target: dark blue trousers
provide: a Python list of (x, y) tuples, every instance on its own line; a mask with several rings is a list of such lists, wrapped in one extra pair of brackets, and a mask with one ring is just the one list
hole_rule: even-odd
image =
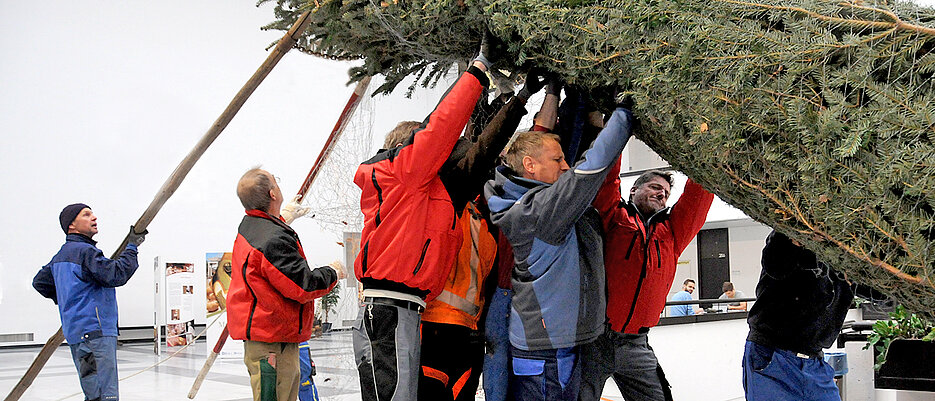
[(801, 358), (794, 352), (768, 347), (747, 340), (745, 347), (743, 362), (744, 389), (747, 401), (840, 401), (839, 391), (833, 381), (835, 371), (821, 358)]
[(581, 378), (581, 368), (578, 362), (578, 347), (533, 351), (526, 351), (512, 347), (512, 374), (510, 378), (510, 388), (515, 401), (555, 401), (560, 400), (577, 401)]

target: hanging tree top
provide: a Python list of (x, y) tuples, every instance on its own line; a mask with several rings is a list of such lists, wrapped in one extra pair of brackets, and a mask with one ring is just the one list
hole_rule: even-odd
[[(935, 11), (911, 3), (801, 0), (646, 0), (380, 1), (376, 0), (314, 1), (278, 0), (275, 22), (267, 28), (287, 29), (298, 13), (313, 8), (313, 22), (298, 45), (305, 52), (341, 58), (363, 58), (363, 65), (350, 70), (352, 80), (379, 73), (388, 77), (382, 91), (391, 91), (404, 77), (415, 76), (421, 83), (431, 83), (455, 61), (469, 59), (476, 51), (483, 31), (489, 28), (499, 45), (498, 68), (521, 73), (536, 64), (558, 74), (567, 81), (599, 93), (629, 92), (637, 102), (634, 111), (643, 123), (638, 136), (675, 167), (750, 216), (798, 240), (854, 280), (873, 285), (912, 310), (935, 318), (935, 153), (935, 53)], [(611, 95), (595, 95), (597, 104), (611, 105)]]

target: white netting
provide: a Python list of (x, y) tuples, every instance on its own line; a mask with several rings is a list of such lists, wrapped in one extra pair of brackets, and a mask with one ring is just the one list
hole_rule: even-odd
[(306, 217), (312, 219), (324, 230), (342, 238), (344, 232), (360, 232), (363, 226), (363, 215), (360, 209), (360, 190), (353, 182), (354, 173), (361, 162), (371, 157), (375, 150), (373, 143), (374, 100), (369, 87), (367, 92), (361, 96), (360, 102), (355, 111), (349, 118), (342, 134), (336, 141), (330, 155), (323, 160), (321, 168), (306, 197), (304, 203), (312, 209)]

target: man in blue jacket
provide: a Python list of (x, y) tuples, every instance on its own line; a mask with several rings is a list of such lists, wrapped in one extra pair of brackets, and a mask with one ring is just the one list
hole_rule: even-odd
[(63, 333), (69, 345), (86, 400), (119, 400), (116, 358), (116, 350), (118, 330), (118, 316), (115, 287), (124, 285), (138, 268), (137, 247), (143, 242), (146, 232), (137, 234), (131, 226), (127, 247), (115, 261), (105, 257), (92, 238), (98, 231), (96, 217), (88, 205), (77, 203), (66, 206), (59, 215), (61, 227), (66, 234), (66, 242), (48, 264), (42, 267), (33, 280), (33, 286), (42, 295), (53, 300), (59, 307)]
[(510, 384), (515, 400), (577, 400), (580, 379), (579, 346), (593, 341), (603, 332), (606, 306), (601, 218), (591, 204), (612, 164), (620, 155), (630, 136), (634, 118), (627, 109), (617, 108), (580, 163), (571, 170), (566, 162), (558, 136), (539, 132), (520, 133), (506, 153), (507, 166), (498, 167), (495, 179), (487, 183), (485, 190), (493, 221), (510, 242), (514, 251), (514, 267), (512, 283), (515, 294), (512, 300), (509, 327), (513, 367)]

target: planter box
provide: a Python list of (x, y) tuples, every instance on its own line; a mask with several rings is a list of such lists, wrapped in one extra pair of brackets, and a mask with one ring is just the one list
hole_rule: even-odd
[(874, 388), (888, 389), (922, 391), (935, 392), (935, 342), (926, 342), (919, 340), (896, 340), (891, 343), (886, 362), (882, 366), (874, 375)]

